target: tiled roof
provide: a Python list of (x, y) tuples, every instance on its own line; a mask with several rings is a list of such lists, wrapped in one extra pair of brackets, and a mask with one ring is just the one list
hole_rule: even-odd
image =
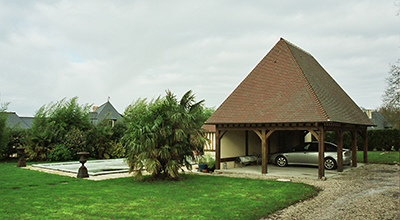
[(216, 132), (216, 129), (215, 125), (205, 124), (202, 126), (202, 130), (203, 129), (207, 132), (214, 133), (212, 132)]
[(314, 58), (312, 55), (287, 41), (281, 38), (280, 40), (258, 64), (221, 105), (210, 118), (205, 123), (210, 124), (239, 123), (291, 123), (314, 122), (335, 122), (365, 125), (374, 125), (371, 121)]
[(374, 121), (372, 122), (378, 126), (374, 127), (368, 127), (368, 129), (373, 129), (377, 130), (382, 129), (387, 129), (394, 128), (392, 124), (388, 121), (387, 121), (383, 115), (378, 112), (371, 112), (371, 121)]

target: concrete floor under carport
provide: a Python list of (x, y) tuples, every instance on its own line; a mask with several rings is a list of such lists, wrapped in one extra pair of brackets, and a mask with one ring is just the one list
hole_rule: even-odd
[[(316, 166), (289, 165), (285, 167), (279, 167), (275, 165), (269, 164), (268, 167), (268, 174), (262, 174), (261, 171), (262, 168), (261, 165), (252, 165), (227, 169), (223, 169), (215, 170), (215, 174), (234, 174), (261, 175), (273, 178), (291, 178), (295, 177), (306, 178), (313, 178), (318, 179), (318, 167)], [(341, 173), (336, 170), (325, 170), (325, 176), (327, 179), (335, 176)], [(360, 167), (364, 165), (363, 163), (357, 163), (357, 167), (353, 167), (348, 165), (343, 167), (343, 172), (345, 172), (355, 168)]]

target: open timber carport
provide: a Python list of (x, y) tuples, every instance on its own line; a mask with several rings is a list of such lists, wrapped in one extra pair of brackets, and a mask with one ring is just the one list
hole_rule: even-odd
[[(287, 41), (281, 38), (278, 42), (220, 106), (206, 122), (206, 124), (215, 125), (216, 131), (215, 143), (216, 169), (220, 169), (221, 163), (232, 159), (233, 152), (244, 154), (235, 156), (247, 156), (249, 152), (249, 130), (257, 136), (261, 143), (259, 148), (262, 159), (262, 174), (267, 174), (268, 153), (272, 149), (278, 150), (287, 145), (304, 142), (304, 135), (309, 133), (319, 141), (318, 152), (318, 178), (324, 177), (324, 143), (326, 131), (335, 131), (337, 142), (337, 158), (338, 172), (343, 172), (342, 161), (343, 132), (348, 131), (352, 133), (352, 167), (357, 166), (357, 134), (363, 137), (364, 163), (367, 163), (367, 127), (374, 125), (355, 103), (312, 56), (312, 55)], [(225, 142), (226, 146), (222, 143), (223, 138), (234, 140)], [(229, 132), (238, 132), (233, 135), (226, 137)], [(221, 152), (231, 156), (226, 158)], [(257, 151), (257, 147), (253, 147), (252, 150)], [(242, 144), (244, 149), (240, 149)]]

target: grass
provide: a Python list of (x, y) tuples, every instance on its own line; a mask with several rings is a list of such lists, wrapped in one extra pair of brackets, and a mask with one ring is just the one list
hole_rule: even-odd
[(265, 216), (299, 201), (316, 195), (319, 191), (315, 187), (299, 183), (234, 178), (206, 175), (184, 175), (181, 181), (171, 182), (136, 182), (129, 178), (124, 178), (100, 181), (95, 181), (73, 178), (18, 168), (15, 163), (0, 163), (0, 219), (151, 219), (256, 219)]
[[(368, 161), (368, 163), (381, 163), (385, 164), (400, 163), (400, 158), (399, 151), (368, 151), (367, 157)], [(357, 154), (357, 162), (363, 163), (363, 151), (358, 151)]]

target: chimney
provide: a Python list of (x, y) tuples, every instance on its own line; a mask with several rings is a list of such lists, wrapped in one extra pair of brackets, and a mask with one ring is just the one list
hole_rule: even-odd
[(369, 108), (368, 110), (367, 108), (366, 113), (369, 119), (372, 119), (372, 112)]

